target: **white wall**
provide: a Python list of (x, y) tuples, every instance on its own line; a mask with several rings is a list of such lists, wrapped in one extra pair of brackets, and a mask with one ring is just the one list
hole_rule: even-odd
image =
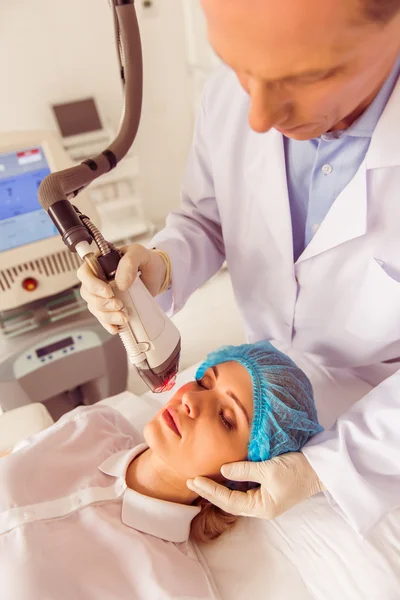
[(200, 0), (181, 0), (186, 24), (186, 43), (188, 60), (189, 64), (207, 71), (217, 64), (218, 61), (208, 42), (207, 35), (207, 27), (205, 18), (201, 7)]
[(145, 70), (143, 123), (140, 132), (140, 156), (141, 168), (148, 193), (146, 200), (153, 209), (153, 214), (165, 216), (171, 209), (179, 206), (179, 196), (182, 177), (192, 136), (194, 122), (192, 108), (192, 88), (186, 61), (185, 30), (182, 6), (178, 0), (154, 0), (154, 17), (148, 9), (139, 10), (142, 34)]
[[(96, 97), (101, 113), (108, 117), (114, 126), (118, 125), (121, 103), (121, 91), (115, 54), (112, 21), (107, 0), (0, 0), (0, 64), (1, 78), (0, 101), (0, 132), (18, 129), (51, 129), (55, 127), (50, 104), (90, 96)], [(142, 33), (145, 72), (143, 117), (137, 145), (141, 171), (141, 188), (149, 217), (157, 221), (164, 218), (167, 212), (178, 205), (180, 183), (193, 127), (191, 84), (186, 65), (185, 35), (182, 5), (178, 0), (154, 0), (153, 9), (143, 9), (141, 1), (136, 1)]]
[(184, 14), (186, 35), (187, 61), (192, 85), (193, 107), (195, 112), (200, 100), (205, 81), (212, 70), (220, 63), (208, 42), (206, 22), (199, 0), (181, 0)]

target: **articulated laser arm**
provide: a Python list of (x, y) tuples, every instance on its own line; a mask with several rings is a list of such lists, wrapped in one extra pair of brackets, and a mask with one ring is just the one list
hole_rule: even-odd
[(143, 68), (140, 34), (133, 0), (109, 0), (114, 18), (115, 33), (121, 78), (124, 86), (124, 105), (119, 131), (114, 141), (100, 154), (78, 165), (62, 171), (52, 173), (43, 180), (38, 192), (40, 204), (46, 210), (69, 249), (79, 255), (87, 263), (98, 278), (108, 281), (129, 312), (130, 321), (119, 328), (119, 333), (131, 363), (135, 365), (140, 375), (152, 391), (158, 392), (163, 391), (173, 383), (178, 369), (180, 350), (180, 335), (177, 329), (161, 310), (139, 278), (127, 292), (122, 293), (114, 286), (114, 275), (122, 255), (111, 243), (107, 242), (88, 216), (82, 214), (70, 201), (93, 181), (113, 169), (128, 152), (136, 136), (141, 116)]

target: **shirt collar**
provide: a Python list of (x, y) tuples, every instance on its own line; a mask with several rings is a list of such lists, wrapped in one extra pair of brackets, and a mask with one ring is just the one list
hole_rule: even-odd
[(323, 139), (334, 139), (345, 136), (360, 137), (371, 137), (390, 97), (400, 73), (400, 55), (399, 55), (391, 72), (388, 78), (370, 105), (361, 115), (358, 119), (354, 121), (347, 130), (329, 132), (323, 135)]
[[(201, 511), (200, 507), (185, 505), (148, 497), (127, 487), (123, 497), (121, 519), (124, 524), (137, 530), (173, 543), (179, 543), (186, 542), (189, 538), (191, 521)], [(99, 467), (102, 472), (111, 476), (126, 479), (126, 471), (132, 460), (149, 447), (145, 443), (134, 448), (117, 452), (104, 461)]]

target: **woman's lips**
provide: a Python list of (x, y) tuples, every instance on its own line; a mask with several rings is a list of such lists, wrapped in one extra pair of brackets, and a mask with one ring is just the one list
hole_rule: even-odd
[(168, 426), (174, 433), (180, 437), (182, 437), (180, 432), (178, 419), (177, 418), (176, 414), (172, 414), (174, 413), (168, 409), (167, 409), (162, 413), (162, 417)]

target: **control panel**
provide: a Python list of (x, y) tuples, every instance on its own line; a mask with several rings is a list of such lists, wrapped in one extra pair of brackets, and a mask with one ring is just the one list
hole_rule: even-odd
[(22, 351), (16, 359), (13, 365), (13, 370), (15, 378), (20, 378), (32, 372), (37, 370), (50, 363), (64, 359), (72, 354), (77, 353), (100, 346), (102, 342), (98, 334), (91, 330), (72, 330), (55, 336), (50, 336), (39, 343)]

